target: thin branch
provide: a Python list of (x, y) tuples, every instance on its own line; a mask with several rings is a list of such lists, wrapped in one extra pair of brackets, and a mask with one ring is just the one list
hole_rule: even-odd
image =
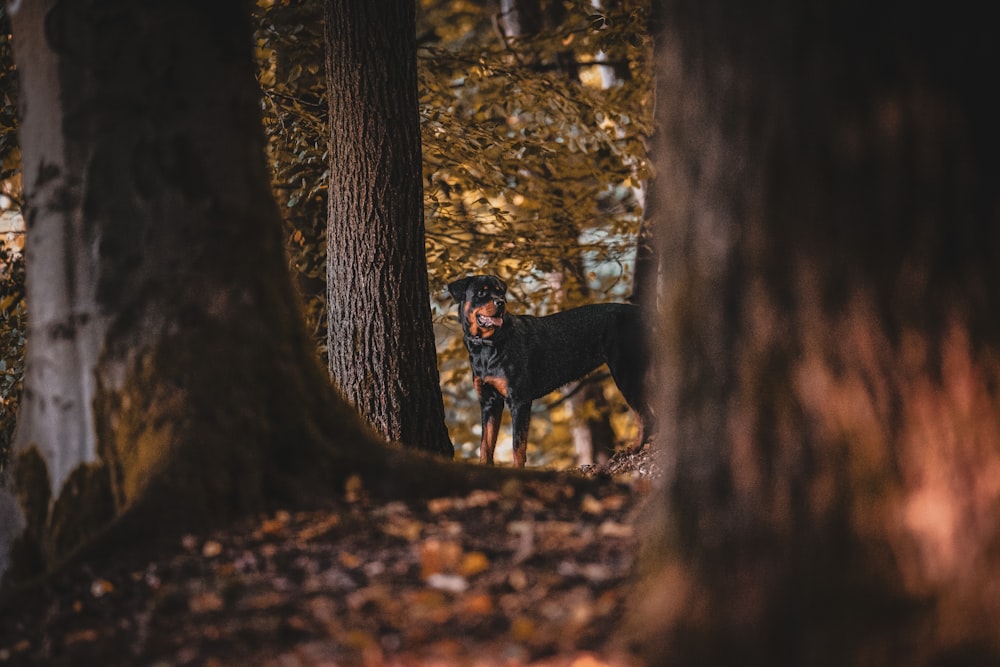
[(603, 372), (590, 375), (579, 381), (573, 389), (564, 394), (559, 398), (550, 403), (546, 404), (546, 409), (550, 410), (559, 406), (574, 396), (587, 386), (594, 383), (601, 382), (611, 377), (610, 372)]

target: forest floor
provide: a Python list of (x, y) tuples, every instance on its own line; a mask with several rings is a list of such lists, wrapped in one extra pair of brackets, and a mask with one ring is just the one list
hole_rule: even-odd
[(407, 502), (375, 502), (358, 487), (347, 489), (347, 500), (338, 511), (271, 514), (204, 537), (186, 536), (170, 551), (152, 560), (123, 559), (101, 570), (75, 566), (0, 609), (0, 665), (131, 665), (392, 666), (627, 667), (638, 663), (617, 633), (630, 593), (630, 575), (638, 547), (634, 523), (657, 473), (647, 449), (615, 456), (607, 466), (576, 471), (596, 480), (590, 492), (579, 492), (569, 483), (512, 481), (499, 491), (475, 491), (466, 496)]

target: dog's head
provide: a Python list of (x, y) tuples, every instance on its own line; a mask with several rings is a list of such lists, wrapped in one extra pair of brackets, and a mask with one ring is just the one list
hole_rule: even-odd
[(450, 284), (448, 289), (453, 298), (459, 303), (460, 318), (466, 335), (486, 339), (491, 337), (503, 327), (506, 310), (505, 296), (507, 289), (507, 284), (495, 275), (477, 275), (461, 279)]

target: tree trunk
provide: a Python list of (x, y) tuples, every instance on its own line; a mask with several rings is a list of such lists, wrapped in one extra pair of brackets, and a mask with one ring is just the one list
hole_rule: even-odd
[(500, 0), (500, 17), (504, 37), (518, 39), (536, 34), (542, 24), (542, 13), (541, 0)]
[(636, 247), (632, 288), (628, 301), (638, 304), (648, 304), (652, 309), (656, 299), (656, 289), (659, 279), (659, 268), (660, 253), (656, 251), (655, 236), (657, 224), (656, 214), (652, 206), (651, 198), (647, 196), (648, 184), (644, 184), (640, 193), (643, 203), (643, 211), (636, 240)]
[(944, 8), (910, 4), (755, 2), (736, 7), (716, 0), (675, 0), (664, 3), (657, 60), (659, 78), (656, 200), (665, 310), (660, 323), (662, 447), (669, 478), (661, 498), (660, 542), (633, 621), (649, 645), (649, 664), (998, 664), (1000, 651), (1000, 280), (999, 106), (990, 85), (998, 55), (992, 22), (970, 2)]
[(445, 424), (431, 319), (424, 241), (421, 152), (416, 81), (414, 2), (390, 0), (326, 0), (327, 81), (330, 110), (330, 164), (328, 248), (329, 368), (342, 393), (387, 440), (451, 457), (454, 451)]
[(571, 414), (571, 433), (574, 445), (575, 464), (579, 466), (596, 464), (601, 465), (606, 464), (614, 454), (616, 449), (616, 435), (609, 418), (610, 406), (604, 394), (605, 382), (584, 381), (584, 385), (579, 392), (567, 399), (567, 404)]
[(31, 316), (25, 390), (16, 441), (13, 485), (0, 493), (0, 553), (12, 552), (21, 577), (47, 568), (113, 519), (129, 513), (145, 517), (135, 523), (148, 537), (181, 525), (191, 529), (276, 504), (313, 503), (337, 490), (337, 481), (350, 471), (343, 461), (383, 452), (332, 390), (303, 330), (298, 305), (283, 259), (280, 216), (270, 195), (244, 6), (239, 1), (105, 2), (97, 9), (74, 2), (39, 1), (14, 3), (12, 13), (24, 120), (21, 129), (28, 226), (28, 300)]

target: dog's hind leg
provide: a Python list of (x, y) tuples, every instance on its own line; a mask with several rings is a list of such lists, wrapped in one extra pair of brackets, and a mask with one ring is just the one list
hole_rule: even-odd
[(655, 432), (655, 420), (648, 399), (648, 393), (642, 383), (641, 379), (633, 381), (630, 377), (628, 381), (620, 381), (613, 375), (620, 392), (637, 417), (639, 429), (639, 437), (635, 445), (636, 449), (647, 443)]
[(655, 426), (646, 379), (648, 370), (646, 358), (641, 344), (619, 346), (608, 355), (608, 367), (619, 390), (626, 401), (636, 414), (639, 421), (639, 439), (636, 445), (640, 446), (646, 443), (654, 432)]

